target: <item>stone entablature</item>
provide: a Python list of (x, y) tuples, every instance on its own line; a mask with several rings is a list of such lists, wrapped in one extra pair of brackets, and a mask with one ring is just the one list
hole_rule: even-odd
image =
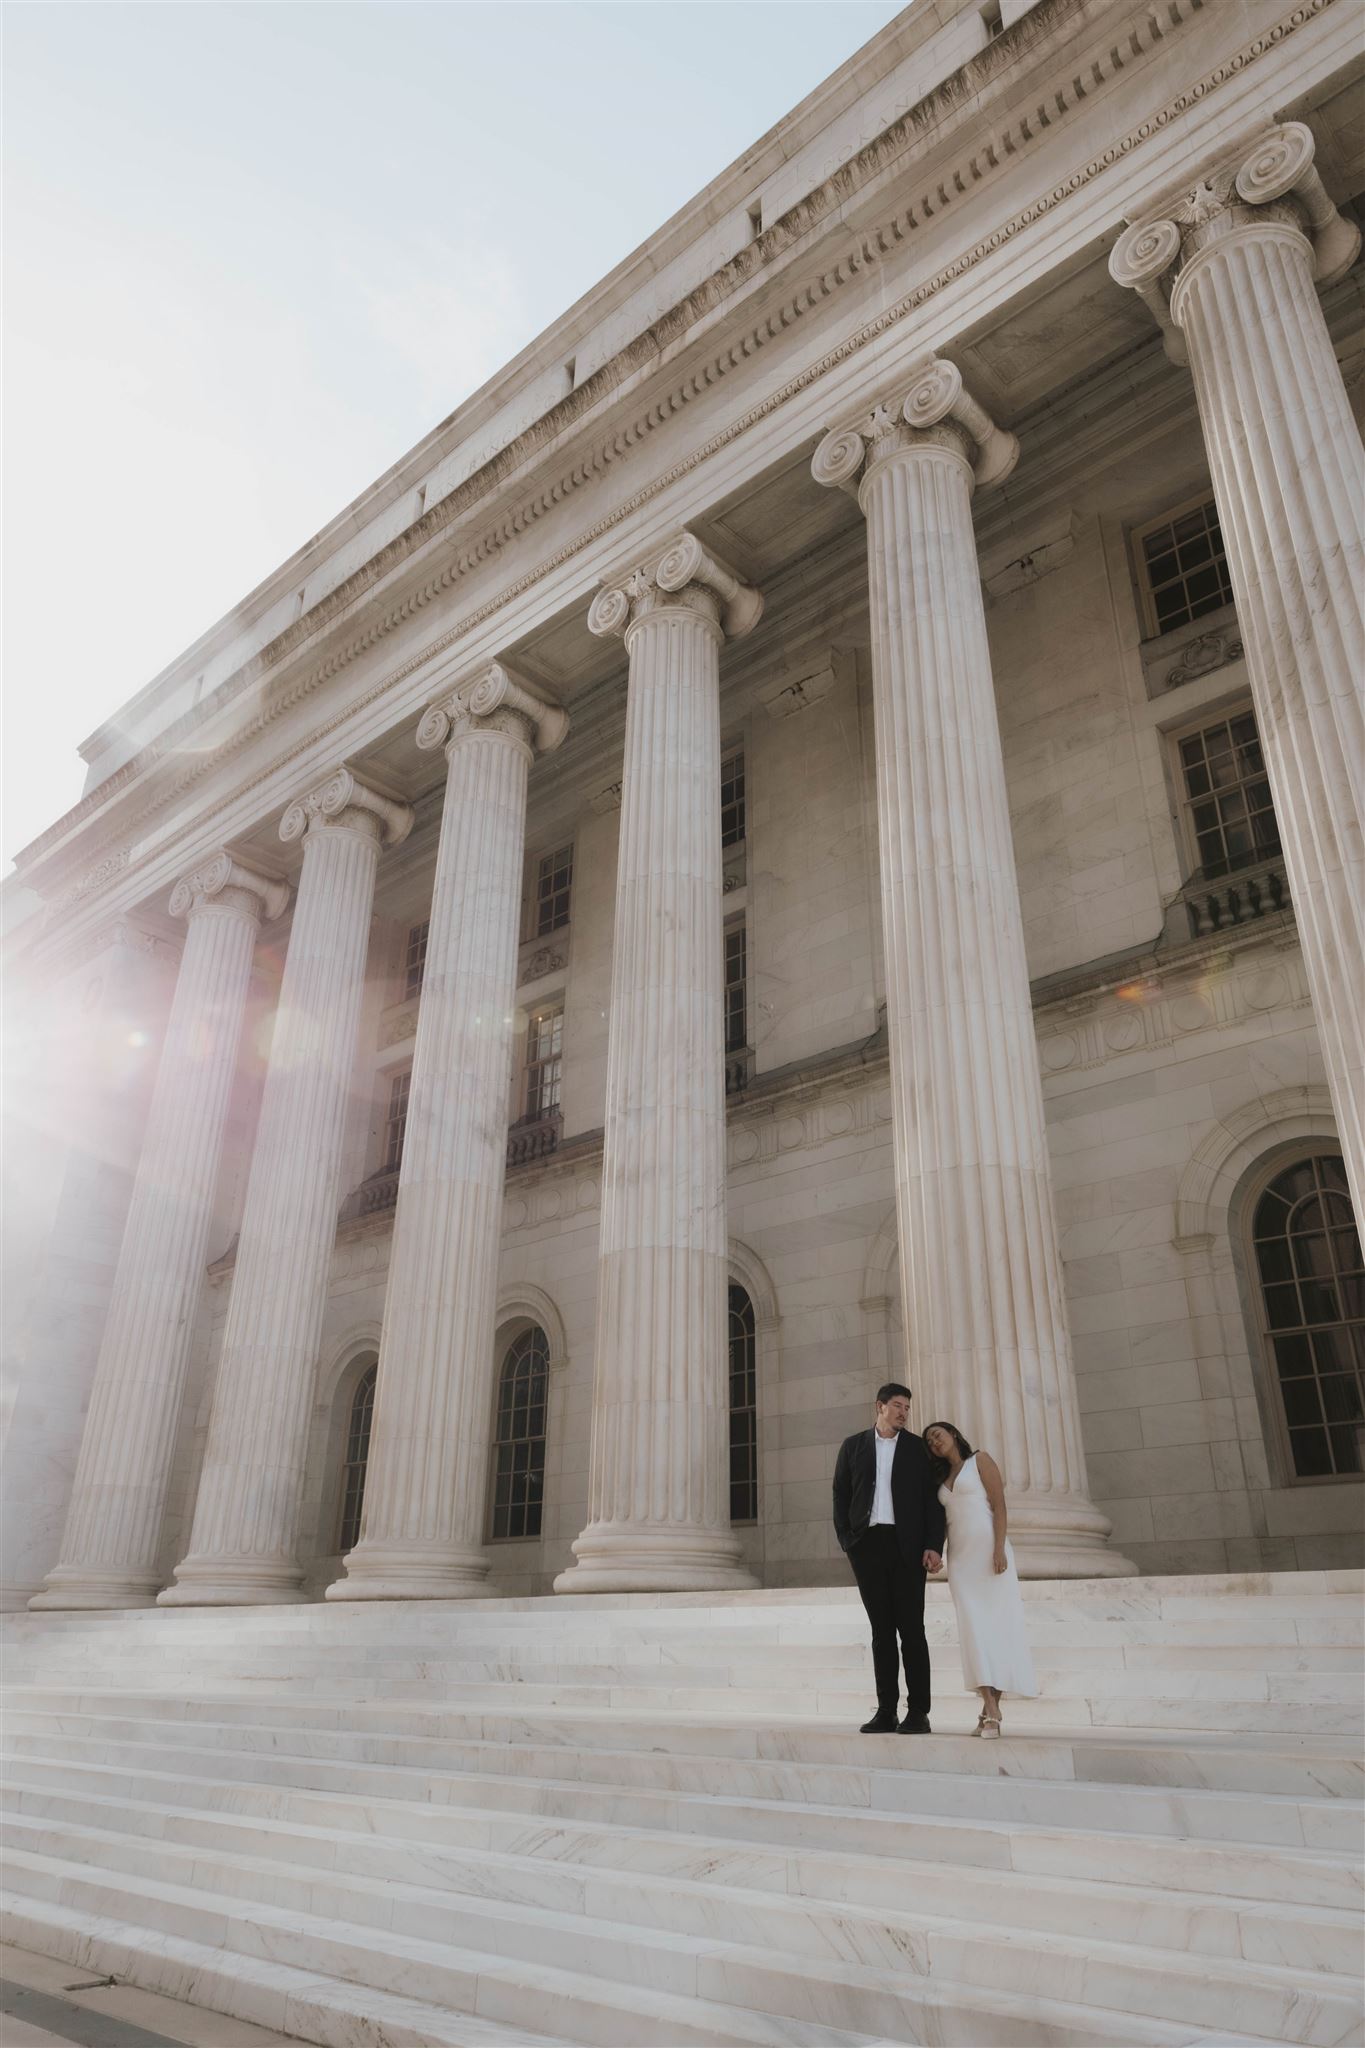
[[(979, 135), (980, 121), (999, 99), (1000, 117), (987, 148), (969, 145), (959, 162), (946, 161), (935, 186), (916, 195), (858, 242), (811, 287), (804, 286), (778, 314), (766, 315), (743, 338), (652, 400), (632, 422), (587, 456), (576, 446), (559, 477), (433, 575), (425, 570), (380, 622), (372, 617), (363, 632), (343, 639), (302, 675), (285, 677), (285, 664), (328, 623), (317, 611), (310, 612), (178, 725), (151, 743), (144, 761), (120, 768), (31, 850), (35, 861), (85, 817), (93, 817), (163, 755), (169, 756), (245, 691), (268, 682), (268, 699), (245, 719), (233, 709), (231, 733), (214, 749), (197, 742), (183, 779), (126, 820), (124, 831), (179, 796), (323, 683), (332, 686), (345, 667), (364, 659), (426, 606), (441, 603), (464, 577), (474, 575), (539, 518), (555, 518), (571, 494), (644, 446), (647, 436), (711, 390), (717, 380), (745, 368), (773, 343), (797, 337), (805, 317), (848, 288), (856, 297), (910, 237), (952, 235), (958, 202), (1022, 165), (1033, 151), (1060, 142), (1068, 121), (1083, 117), (1096, 90), (1120, 83), (1130, 96), (1140, 90), (1147, 65), (1200, 25), (1200, 10), (1178, 0), (1157, 33), (1149, 10), (1112, 9), (1126, 18), (1121, 39), (1107, 26), (1086, 54), (1070, 38), (1072, 0), (1041, 0), (977, 58), (866, 148), (766, 234), (776, 238), (761, 262), (746, 249), (735, 261), (733, 285), (740, 290), (767, 288), (779, 254), (789, 263), (834, 207), (847, 204), (850, 182), (894, 185), (913, 142), (917, 163), (926, 136)], [(1134, 166), (1216, 92), (1240, 94), (1258, 64), (1319, 23), (1341, 0), (1316, 0), (1286, 13), (1266, 7), (1266, 26), (1172, 96), (1151, 106), (1130, 132), (1093, 156), (1067, 167), (1059, 179), (841, 344), (768, 392), (743, 417), (742, 432), (750, 433), (929, 302), (979, 267), (997, 268), (1016, 236), (1034, 234), (1049, 214), (1077, 203), (1093, 182), (1122, 170), (1130, 186)], [(327, 601), (342, 615), (414, 547), (424, 549), (442, 523), (519, 473), (537, 447), (514, 445), (417, 521), (363, 572), (362, 587), (351, 582)], [(387, 696), (400, 718), (410, 703), (404, 684), (421, 667), (579, 556), (585, 543), (577, 539), (554, 552), (542, 567), (468, 610), (456, 626), (399, 663), (376, 685), (365, 685), (348, 718)], [(645, 364), (725, 301), (710, 280), (656, 331), (650, 328), (634, 346)], [(47, 893), (72, 903), (126, 869), (132, 849), (123, 846), (73, 875), (70, 853), (58, 856), (63, 878)], [(531, 441), (557, 448), (564, 432), (588, 427), (594, 390), (585, 385), (530, 431)], [(629, 500), (632, 515), (719, 453), (714, 436), (682, 463), (672, 463)], [(604, 405), (633, 384), (633, 376), (605, 372)], [(964, 91), (968, 76), (980, 95)], [(348, 743), (339, 730), (332, 745)]]

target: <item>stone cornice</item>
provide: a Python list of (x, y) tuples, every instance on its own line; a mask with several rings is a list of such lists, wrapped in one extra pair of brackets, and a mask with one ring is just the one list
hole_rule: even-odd
[[(1003, 173), (1107, 85), (1170, 41), (1206, 4), (1206, 0), (1170, 0), (1162, 9), (1148, 8), (1078, 66), (1070, 41), (1065, 70), (1050, 77), (1046, 94), (982, 136), (975, 147), (887, 221), (864, 232), (828, 269), (788, 293), (762, 318), (686, 374), (608, 437), (450, 557), (439, 571), (310, 668), (284, 680), (255, 716), (214, 750), (182, 752), (186, 737), (459, 519), (688, 336), (771, 263), (845, 208), (856, 194), (894, 171), (907, 152), (954, 122), (980, 135), (980, 96), (1075, 13), (1074, 0), (1041, 0), (1041, 4), (903, 116), (478, 471), (214, 692), (208, 703), (172, 726), (41, 835), (19, 858), (26, 878), (66, 835), (164, 758), (175, 758), (182, 772), (115, 827), (128, 832), (429, 606), (699, 397), (839, 291), (888, 258), (958, 201)], [(639, 490), (526, 575), (501, 589), (270, 765), (272, 770), (307, 751), (517, 597), (640, 512), (687, 474), (900, 322), (1223, 84), (1336, 2), (1308, 1), (1225, 59), (1145, 121), (1035, 199)], [(65, 906), (104, 886), (129, 865), (128, 847), (106, 854), (99, 842), (82, 850), (104, 856), (67, 891)], [(227, 804), (253, 787), (254, 775), (223, 799)]]

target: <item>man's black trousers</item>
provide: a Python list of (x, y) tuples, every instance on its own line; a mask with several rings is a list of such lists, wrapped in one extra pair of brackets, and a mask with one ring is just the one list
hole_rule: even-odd
[(871, 1626), (875, 1682), (879, 1709), (895, 1711), (899, 1695), (897, 1641), (898, 1635), (904, 1664), (907, 1714), (929, 1714), (931, 1683), (929, 1654), (924, 1630), (925, 1572), (920, 1562), (910, 1563), (902, 1556), (893, 1526), (881, 1524), (870, 1527), (848, 1555)]

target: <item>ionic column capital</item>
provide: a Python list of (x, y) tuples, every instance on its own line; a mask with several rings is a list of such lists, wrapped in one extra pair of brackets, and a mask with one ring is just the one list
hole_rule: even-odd
[(414, 814), (408, 805), (392, 800), (360, 780), (350, 768), (338, 767), (327, 780), (290, 805), (280, 822), (279, 837), (287, 843), (323, 829), (339, 828), (358, 832), (384, 846), (397, 846), (409, 835)]
[(554, 751), (562, 742), (570, 726), (567, 713), (543, 697), (510, 668), (494, 660), (468, 675), (444, 692), (426, 710), (417, 728), (416, 745), (425, 752), (441, 749), (448, 753), (463, 738), (475, 733), (501, 733), (534, 753)]
[(287, 884), (269, 876), (222, 849), (174, 885), (169, 902), (170, 915), (188, 919), (207, 908), (236, 910), (259, 921), (272, 921), (283, 914), (291, 895)]
[(645, 619), (663, 612), (687, 611), (708, 621), (723, 638), (741, 638), (756, 626), (764, 608), (761, 594), (742, 580), (731, 567), (684, 528), (664, 546), (600, 588), (592, 602), (586, 622), (594, 635), (627, 639)]
[(1204, 261), (1231, 241), (1258, 237), (1302, 237), (1310, 244), (1317, 283), (1329, 284), (1348, 271), (1360, 250), (1360, 230), (1342, 216), (1326, 191), (1314, 162), (1315, 144), (1311, 129), (1302, 122), (1280, 123), (1209, 166), (1128, 226), (1110, 254), (1109, 271), (1117, 283), (1138, 293), (1162, 330), (1167, 357), (1182, 366), (1187, 360), (1184, 339), (1179, 330), (1182, 289)]
[(813, 480), (824, 486), (843, 489), (860, 501), (862, 486), (879, 464), (905, 454), (946, 447), (961, 456), (970, 468), (975, 484), (989, 486), (1003, 482), (1014, 469), (1020, 451), (1016, 437), (998, 426), (965, 387), (959, 370), (944, 358), (929, 358), (912, 375), (908, 383), (879, 399), (869, 412), (848, 426), (831, 430), (821, 442), (812, 461)]

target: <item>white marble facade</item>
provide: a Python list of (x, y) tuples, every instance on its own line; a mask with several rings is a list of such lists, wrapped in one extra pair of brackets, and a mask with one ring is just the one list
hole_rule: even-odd
[[(1358, 49), (1348, 0), (1151, 10), (1119, 1), (976, 5), (909, 7), (878, 40), (87, 742), (88, 793), (20, 858), (6, 943), (12, 1023), (4, 1601), (12, 1607), (279, 1602), (843, 1582), (828, 1513), (833, 1450), (889, 1375), (996, 1451), (1016, 1499), (1020, 1567), (1036, 1576), (1327, 1568), (1359, 1562), (1365, 1493), (1337, 1410), (1305, 1449), (1302, 1393), (1282, 1396), (1251, 1241), (1261, 1193), (1278, 1172), (1327, 1158), (1361, 1191), (1361, 291)], [(502, 1363), (528, 1332), (544, 1392), (541, 1531), (499, 1533), (495, 1481)], [(757, 1512), (730, 1523), (726, 1284), (751, 1304)], [(377, 1360), (367, 1519), (343, 1529), (352, 1408)], [(1238, 766), (1215, 824), (1196, 811), (1199, 746)], [(1304, 1317), (1333, 1343), (1364, 1308), (1348, 1287)], [(742, 758), (744, 822), (721, 843), (722, 782)], [(411, 1071), (401, 1166), (390, 1125)]]

